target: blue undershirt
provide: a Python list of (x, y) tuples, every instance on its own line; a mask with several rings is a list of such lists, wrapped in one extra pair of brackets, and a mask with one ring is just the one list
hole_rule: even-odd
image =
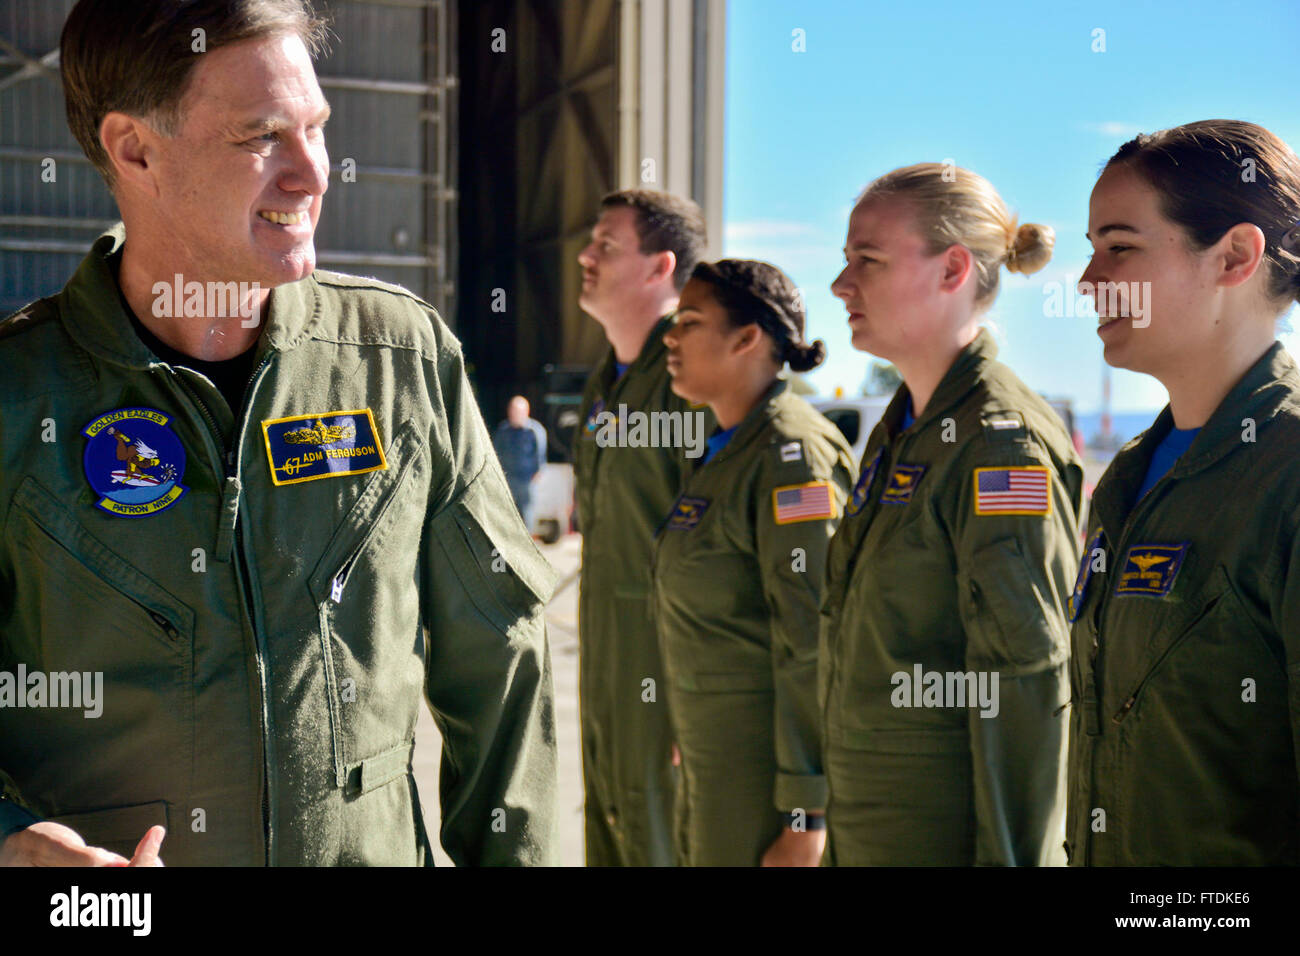
[(900, 431), (905, 430), (911, 426), (915, 421), (912, 409), (912, 403), (910, 397), (904, 409)]
[(624, 363), (616, 361), (615, 363), (616, 367), (616, 380), (624, 374), (631, 363)]
[(1182, 429), (1172, 428), (1168, 434), (1155, 449), (1143, 482), (1136, 499), (1140, 501), (1151, 489), (1173, 466), (1176, 462), (1191, 446), (1200, 429)]
[(739, 425), (716, 432), (707, 438), (706, 442), (707, 448), (700, 465), (706, 463), (729, 443)]

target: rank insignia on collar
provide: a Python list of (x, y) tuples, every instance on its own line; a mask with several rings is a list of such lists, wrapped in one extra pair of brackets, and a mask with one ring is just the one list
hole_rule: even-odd
[(170, 418), (157, 410), (146, 408), (125, 408), (107, 412), (88, 424), (82, 432), (89, 440), (83, 457), (83, 466), (88, 483), (100, 499), (95, 505), (108, 513), (126, 517), (141, 517), (163, 511), (178, 501), (189, 490), (180, 483), (185, 471), (186, 457), (182, 444), (168, 425)]
[(869, 498), (871, 486), (882, 456), (882, 450), (878, 449), (868, 465), (861, 473), (854, 487), (848, 504), (845, 509), (846, 515), (851, 516), (861, 511)]
[(803, 460), (802, 447), (800, 440), (794, 440), (781, 445), (779, 451), (780, 459), (783, 463)]
[(881, 502), (899, 504), (911, 502), (915, 488), (926, 470), (927, 466), (917, 465), (897, 464), (889, 477), (889, 481), (881, 497)]
[(1068, 621), (1072, 624), (1079, 618), (1085, 600), (1088, 585), (1093, 572), (1094, 553), (1100, 547), (1103, 537), (1103, 530), (1098, 527), (1085, 546), (1081, 563), (1071, 595), (1067, 603)]
[(666, 530), (687, 531), (694, 529), (702, 518), (710, 503), (708, 499), (689, 497), (684, 495), (679, 497), (674, 504), (666, 525)]
[(1115, 591), (1116, 595), (1136, 594), (1163, 598), (1171, 591), (1190, 544), (1186, 542), (1180, 544), (1138, 544), (1130, 548), (1125, 556), (1117, 582)]
[(371, 410), (366, 409), (300, 415), (263, 421), (262, 425), (272, 481), (279, 486), (326, 478), (361, 474), (389, 468), (379, 439)]

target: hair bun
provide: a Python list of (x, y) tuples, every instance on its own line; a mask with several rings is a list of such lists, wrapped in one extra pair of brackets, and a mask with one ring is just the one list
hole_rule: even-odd
[(826, 348), (824, 342), (819, 339), (811, 343), (791, 344), (786, 359), (792, 371), (800, 373), (809, 371), (821, 365), (826, 356)]
[(1054, 246), (1055, 234), (1052, 227), (1034, 223), (1025, 223), (1016, 230), (1006, 257), (1005, 264), (1009, 272), (1030, 275), (1042, 269), (1050, 260)]

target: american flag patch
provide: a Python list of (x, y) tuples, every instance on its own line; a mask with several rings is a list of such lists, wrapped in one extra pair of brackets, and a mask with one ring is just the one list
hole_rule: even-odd
[(1048, 470), (1044, 465), (1027, 467), (977, 468), (974, 475), (975, 489), (975, 511), (977, 515), (1050, 515), (1050, 503)]
[(773, 507), (776, 524), (783, 524), (816, 519), (828, 519), (834, 517), (834, 506), (829, 481), (820, 481), (779, 487), (773, 490)]

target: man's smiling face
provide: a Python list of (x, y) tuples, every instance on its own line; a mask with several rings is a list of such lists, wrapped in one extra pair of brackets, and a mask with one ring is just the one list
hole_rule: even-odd
[[(296, 35), (283, 34), (227, 45), (200, 56), (182, 101), (177, 136), (156, 138), (157, 194), (149, 197), (154, 248), (173, 255), (176, 269), (218, 280), (256, 282), (268, 289), (309, 276), (315, 266), (314, 234), (328, 182), (329, 163), (322, 129), (330, 111), (318, 84), (307, 48)], [(160, 262), (158, 275), (174, 271)]]

